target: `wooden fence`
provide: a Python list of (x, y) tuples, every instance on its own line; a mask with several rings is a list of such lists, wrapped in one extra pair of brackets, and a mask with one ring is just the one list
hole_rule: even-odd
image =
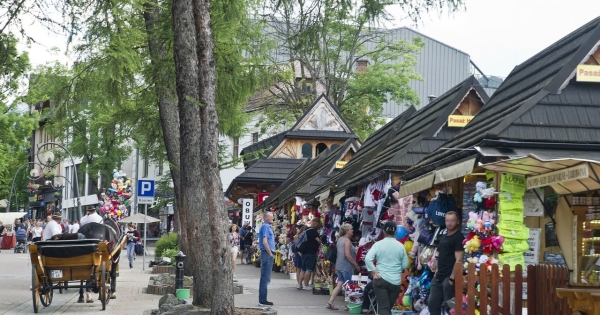
[(455, 300), (455, 314), (463, 314), (463, 293), (467, 296), (466, 315), (474, 315), (476, 307), (476, 296), (479, 300), (479, 309), (481, 313), (495, 315), (522, 315), (523, 305), (523, 294), (524, 284), (526, 284), (527, 300), (527, 314), (532, 315), (542, 314), (547, 315), (567, 315), (572, 313), (565, 299), (559, 299), (556, 294), (556, 288), (566, 287), (569, 276), (567, 267), (548, 264), (530, 265), (527, 269), (527, 277), (523, 278), (523, 269), (521, 265), (516, 266), (515, 271), (511, 273), (508, 265), (503, 265), (502, 270), (496, 265), (492, 265), (490, 271), (483, 267), (477, 275), (475, 264), (468, 264), (467, 275), (463, 275), (463, 265), (455, 264)]

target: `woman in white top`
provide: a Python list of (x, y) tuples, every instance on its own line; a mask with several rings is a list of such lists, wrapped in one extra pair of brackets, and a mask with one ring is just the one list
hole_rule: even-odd
[(42, 225), (40, 222), (38, 222), (34, 225), (36, 226), (32, 228), (32, 232), (33, 236), (32, 242), (34, 242), (34, 243), (41, 240), (43, 230)]

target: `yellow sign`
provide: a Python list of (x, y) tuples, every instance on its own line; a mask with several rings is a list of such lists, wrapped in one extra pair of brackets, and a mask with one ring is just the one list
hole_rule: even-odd
[(336, 161), (335, 168), (338, 169), (343, 168), (347, 163), (347, 161)]
[[(498, 234), (506, 239), (508, 238), (512, 239), (516, 239), (527, 240), (529, 237), (529, 228), (522, 225), (524, 224), (512, 221), (502, 221), (497, 225), (498, 229)], [(506, 227), (510, 225), (512, 227)], [(514, 226), (518, 224), (519, 226)]]
[(448, 126), (451, 127), (463, 127), (467, 125), (474, 117), (474, 116), (453, 115), (452, 115), (451, 114), (448, 118)]
[(507, 239), (509, 238), (505, 239), (502, 245), (502, 251), (506, 253), (524, 252), (530, 250), (530, 246), (528, 240), (512, 239)]
[(576, 81), (581, 82), (600, 82), (600, 66), (598, 65), (579, 65), (578, 64), (577, 69)]
[(508, 221), (523, 222), (523, 217), (524, 219), (523, 213), (523, 209), (513, 209), (509, 210), (501, 210), (500, 219), (501, 222)]
[(524, 208), (523, 198), (520, 196), (514, 195), (514, 197), (512, 194), (510, 199), (508, 198), (508, 194), (502, 193), (501, 192), (498, 196), (499, 200), (499, 205), (500, 209), (502, 212), (506, 210), (521, 210), (521, 213)]
[[(526, 180), (524, 176), (503, 173), (501, 177), (500, 190), (512, 194), (520, 196), (524, 195), (527, 187)], [(511, 196), (514, 198), (515, 196)]]
[(512, 253), (500, 254), (498, 255), (499, 261), (503, 264), (508, 264), (510, 267), (510, 271), (515, 271), (517, 265), (525, 266), (525, 264), (523, 252), (520, 252), (516, 253)]

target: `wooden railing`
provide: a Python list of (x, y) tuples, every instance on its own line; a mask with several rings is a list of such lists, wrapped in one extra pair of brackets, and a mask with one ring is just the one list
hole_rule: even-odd
[(476, 297), (479, 297), (479, 309), (481, 314), (487, 314), (496, 315), (522, 315), (523, 305), (523, 289), (526, 288), (527, 296), (527, 313), (531, 315), (570, 315), (572, 312), (565, 299), (558, 299), (555, 288), (562, 288), (567, 286), (569, 275), (568, 269), (564, 266), (558, 266), (551, 264), (545, 264), (531, 265), (527, 267), (527, 277), (523, 278), (523, 269), (521, 265), (517, 265), (514, 272), (510, 272), (509, 265), (503, 265), (501, 271), (497, 265), (492, 265), (490, 271), (482, 267), (477, 274), (475, 264), (468, 264), (467, 275), (463, 275), (463, 265), (455, 264), (455, 281), (456, 285), (455, 292), (455, 314), (463, 314), (463, 294), (465, 294), (467, 301), (465, 310), (467, 315), (474, 315), (476, 307)]

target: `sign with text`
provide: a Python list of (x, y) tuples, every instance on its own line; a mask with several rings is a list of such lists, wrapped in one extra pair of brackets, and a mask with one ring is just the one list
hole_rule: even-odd
[(500, 190), (506, 192), (516, 195), (520, 196), (524, 195), (527, 187), (526, 185), (526, 181), (524, 176), (518, 175), (513, 174), (503, 173), (501, 177)]
[(453, 115), (452, 115), (451, 114), (448, 118), (448, 126), (451, 127), (463, 127), (467, 125), (474, 117), (474, 116)]
[(147, 179), (139, 179), (137, 183), (137, 204), (151, 204), (154, 202), (155, 190), (155, 181)]
[(546, 186), (557, 183), (569, 181), (589, 177), (589, 169), (587, 164), (582, 164), (576, 166), (540, 175), (534, 176), (527, 178), (527, 187), (528, 189)]
[(524, 260), (526, 265), (537, 264), (539, 261), (540, 246), (541, 230), (540, 228), (530, 228), (530, 237), (526, 240), (529, 245), (529, 249), (524, 252)]
[(578, 64), (577, 69), (576, 81), (581, 82), (600, 82), (600, 66), (598, 65), (579, 65)]
[(525, 266), (525, 264), (523, 252), (519, 252), (515, 253), (509, 253), (499, 254), (498, 257), (501, 263), (504, 264), (508, 264), (510, 267), (510, 272), (515, 271), (517, 265)]
[(336, 169), (340, 169), (344, 167), (347, 163), (347, 161), (336, 161), (335, 166)]
[(242, 202), (242, 224), (248, 222), (249, 226), (253, 226), (253, 216), (254, 200), (252, 199), (243, 199)]
[(270, 195), (270, 193), (258, 193), (258, 200), (257, 204), (259, 205), (263, 203)]
[(529, 239), (529, 228), (523, 225), (523, 223), (511, 221), (501, 221), (497, 226), (499, 235), (505, 238), (526, 240)]
[(510, 200), (508, 194), (502, 193), (501, 192), (498, 196), (499, 202), (499, 207), (501, 211), (510, 210), (523, 210), (524, 208), (523, 200), (521, 197), (517, 196), (511, 196)]

